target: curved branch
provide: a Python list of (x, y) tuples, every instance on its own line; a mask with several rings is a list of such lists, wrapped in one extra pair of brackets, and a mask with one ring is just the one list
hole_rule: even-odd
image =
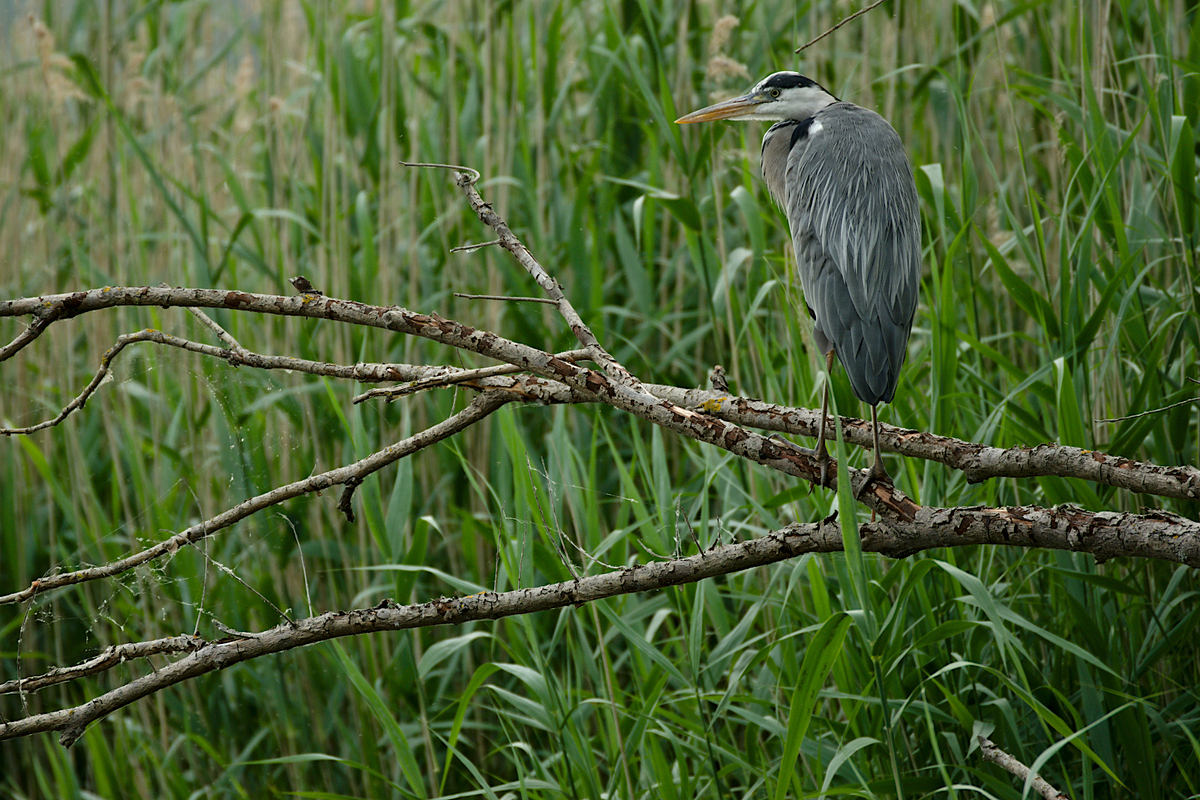
[(106, 289), (0, 302), (0, 317), (26, 315), (65, 317), (116, 306), (210, 307), (278, 315), (320, 318), (414, 335), (521, 367), (543, 378), (564, 383), (588, 396), (694, 439), (705, 442), (816, 484), (822, 477), (817, 459), (709, 415), (689, 411), (620, 381), (611, 380), (602, 372), (586, 369), (532, 347), (432, 314), (416, 313), (400, 307), (383, 307), (313, 295), (289, 297), (203, 289), (167, 289), (156, 287)]
[(478, 172), (474, 179), (464, 173), (456, 173), (456, 183), (466, 197), (472, 209), (483, 223), (492, 229), (498, 236), (498, 244), (510, 253), (548, 295), (578, 340), (588, 351), (594, 361), (599, 364), (610, 379), (628, 386), (636, 391), (644, 391), (641, 382), (613, 357), (601, 344), (562, 291), (561, 286), (545, 269), (529, 250), (512, 232), (508, 225), (480, 195), (474, 185), (478, 178)]
[[(605, 402), (651, 420), (647, 405), (665, 402), (651, 419), (691, 438), (707, 441), (814, 483), (820, 478), (814, 461), (772, 443), (765, 457), (734, 451), (721, 442), (755, 436), (741, 426), (815, 437), (819, 424), (819, 411), (781, 406), (713, 391), (647, 384), (645, 393), (623, 393), (627, 400), (619, 403), (602, 374), (575, 366), (548, 353), (439, 316), (310, 295), (291, 297), (199, 289), (167, 289), (156, 287), (119, 287), (0, 302), (0, 317), (35, 314), (35, 327), (90, 311), (123, 306), (205, 307), (326, 319), (408, 333), (499, 360), (536, 374), (535, 378), (494, 377), (462, 384), (483, 390), (497, 389), (512, 395), (510, 399), (554, 403)], [(980, 482), (993, 477), (1074, 477), (1140, 493), (1183, 499), (1200, 499), (1200, 470), (1192, 466), (1161, 466), (1093, 451), (1053, 444), (1003, 449), (894, 426), (880, 424), (880, 443), (883, 450), (942, 463), (963, 472), (969, 481)], [(263, 368), (282, 368), (365, 381), (416, 380), (445, 373), (446, 368), (375, 364), (340, 366), (289, 358), (241, 353), (242, 363)], [(192, 343), (158, 332), (129, 335), (228, 359), (228, 349)], [(842, 416), (843, 435), (850, 444), (871, 445), (870, 422)], [(739, 427), (720, 426), (708, 436), (704, 424), (687, 424), (693, 419), (722, 420)]]
[[(361, 362), (350, 365), (342, 365), (287, 356), (273, 356), (253, 352), (235, 343), (229, 347), (220, 347), (197, 342), (152, 329), (119, 335), (116, 342), (101, 358), (101, 363), (88, 385), (53, 418), (33, 425), (17, 428), (0, 428), (0, 435), (25, 435), (60, 424), (73, 412), (83, 408), (91, 397), (109, 377), (113, 363), (122, 350), (133, 344), (147, 342), (169, 346), (223, 360), (234, 366), (266, 370), (283, 370), (366, 383), (393, 381), (410, 381), (406, 386), (422, 388), (425, 382), (436, 385), (470, 381), (473, 375), (455, 380), (454, 372), (470, 372), (456, 368)], [(492, 375), (516, 372), (518, 368), (506, 366), (489, 368)], [(202, 319), (210, 319), (193, 308), (187, 308)], [(374, 394), (369, 392), (354, 400), (358, 402)], [(572, 351), (563, 355), (570, 357), (582, 351)], [(390, 390), (375, 390), (385, 394)]]
[(194, 652), (206, 644), (202, 638), (188, 634), (143, 642), (130, 642), (110, 646), (97, 655), (79, 664), (62, 668), (52, 668), (42, 675), (10, 680), (0, 684), (0, 694), (29, 693), (91, 675), (102, 673), (120, 664), (139, 658), (173, 653)]
[[(599, 599), (679, 585), (782, 561), (805, 553), (842, 551), (840, 527), (833, 516), (818, 523), (797, 524), (749, 541), (716, 547), (692, 556), (634, 566), (545, 586), (399, 606), (389, 600), (373, 608), (325, 614), (280, 625), (261, 633), (204, 644), (186, 656), (77, 707), (50, 712), (0, 724), (0, 741), (52, 730), (62, 731), (60, 742), (70, 747), (91, 723), (131, 703), (180, 682), (254, 658), (349, 635), (490, 620), (586, 603)], [(863, 550), (899, 559), (927, 549), (970, 544), (991, 544), (1058, 549), (1090, 553), (1101, 560), (1116, 555), (1135, 554), (1200, 566), (1200, 523), (1167, 514), (1138, 515), (1094, 513), (1072, 506), (1053, 508), (922, 508), (911, 522), (884, 520), (861, 526)]]
[(396, 461), (453, 435), (487, 416), (516, 398), (501, 392), (480, 394), (463, 410), (417, 434), (387, 447), (357, 462), (282, 486), (247, 500), (207, 520), (202, 521), (151, 547), (104, 565), (51, 575), (36, 580), (24, 590), (0, 596), (0, 604), (19, 603), (30, 599), (42, 592), (66, 586), (115, 576), (165, 555), (174, 554), (178, 549), (214, 534), (261, 510), (298, 496), (327, 489), (333, 486), (361, 482), (362, 478)]

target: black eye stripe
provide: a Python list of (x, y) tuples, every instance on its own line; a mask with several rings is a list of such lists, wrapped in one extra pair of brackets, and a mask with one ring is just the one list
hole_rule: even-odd
[(769, 76), (762, 81), (761, 88), (765, 90), (775, 89), (780, 90), (801, 87), (818, 87), (819, 85), (814, 81), (798, 73), (792, 72), (778, 72)]

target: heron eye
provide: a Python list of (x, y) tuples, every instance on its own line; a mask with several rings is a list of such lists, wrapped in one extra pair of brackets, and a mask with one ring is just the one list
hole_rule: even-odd
[(773, 88), (769, 90), (770, 97), (778, 99), (781, 93), (778, 88)]

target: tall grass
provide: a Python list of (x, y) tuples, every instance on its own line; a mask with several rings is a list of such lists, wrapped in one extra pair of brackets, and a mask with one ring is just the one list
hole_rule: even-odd
[[(756, 175), (761, 125), (672, 126), (671, 119), (776, 69), (799, 67), (844, 98), (881, 110), (900, 132), (918, 174), (927, 267), (908, 363), (885, 421), (1004, 447), (1056, 441), (1164, 464), (1197, 463), (1197, 405), (1107, 423), (1196, 396), (1200, 365), (1195, 134), (1200, 108), (1200, 26), (1187, 3), (893, 3), (857, 20), (797, 58), (790, 51), (852, 10), (835, 5), (515, 2), (34, 4), (43, 29), (14, 16), (0, 76), (4, 154), (0, 161), (0, 292), (14, 297), (110, 284), (171, 283), (281, 293), (297, 273), (332, 295), (435, 312), (553, 350), (571, 346), (571, 335), (549, 311), (455, 298), (458, 292), (527, 295), (535, 289), (501, 252), (449, 253), (487, 236), (442, 172), (402, 168), (401, 160), (467, 163), (483, 172), (482, 191), (559, 280), (598, 336), (643, 379), (698, 386), (714, 362), (728, 367), (735, 393), (815, 406), (819, 375), (780, 217)], [(999, 796), (1017, 797), (1019, 786), (979, 758), (974, 736), (983, 732), (1074, 797), (1190, 797), (1200, 793), (1196, 577), (1185, 568), (1128, 561), (1098, 565), (1074, 555), (975, 548), (892, 562), (861, 555), (812, 558), (685, 587), (524, 618), (376, 637), (295, 652), (206, 677), (130, 707), (93, 727), (69, 754), (47, 737), (0, 744), (0, 791), (15, 797), (140, 796), (567, 797)], [(505, 408), (481, 427), (382, 473), (359, 488), (357, 523), (345, 522), (329, 497), (299, 499), (141, 572), (0, 611), (1, 680), (76, 662), (112, 643), (192, 632), (265, 629), (281, 619), (251, 588), (292, 613), (538, 584), (629, 563), (827, 516), (837, 499), (600, 408)], [(0, 581), (9, 590), (50, 571), (110, 560), (274, 485), (349, 460), (443, 418), (466, 402), (460, 393), (427, 394), (384, 407), (349, 404), (356, 387), (238, 369), (148, 347), (122, 356), (115, 381), (59, 429), (1, 443)], [(3, 370), (0, 419), (23, 425), (55, 413), (89, 378), (103, 350), (119, 333), (150, 325), (202, 339), (208, 334), (184, 313), (143, 308), (60, 323)], [(974, 486), (939, 465), (891, 459), (901, 487), (926, 505), (1077, 503), (1096, 510), (1162, 507), (1196, 518), (1199, 508), (1062, 479), (996, 480)], [(340, 362), (474, 363), (426, 342), (323, 324), (218, 314), (245, 347)], [(79, 702), (149, 668), (135, 662), (96, 680), (0, 702), (7, 719)], [(833, 376), (837, 408), (862, 415), (843, 376)], [(711, 32), (725, 13), (741, 19), (713, 53)]]

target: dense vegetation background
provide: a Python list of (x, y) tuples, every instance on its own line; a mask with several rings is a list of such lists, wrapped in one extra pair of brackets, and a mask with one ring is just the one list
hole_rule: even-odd
[[(42, 3), (1, 5), (8, 45), (0, 67), (0, 296), (13, 297), (108, 285), (159, 283), (291, 294), (285, 279), (301, 273), (330, 295), (439, 313), (550, 350), (574, 344), (550, 310), (453, 298), (452, 291), (534, 295), (533, 283), (496, 248), (451, 255), (451, 246), (489, 239), (444, 172), (403, 168), (400, 160), (466, 163), (483, 173), (482, 191), (553, 273), (606, 346), (644, 380), (695, 387), (720, 362), (738, 394), (815, 407), (817, 380), (782, 221), (756, 174), (762, 124), (672, 125), (671, 120), (778, 69), (799, 68), (844, 98), (881, 111), (901, 133), (917, 172), (925, 229), (925, 278), (907, 366), (884, 421), (1003, 447), (1055, 441), (1164, 464), (1197, 463), (1200, 427), (1196, 403), (1120, 422), (1102, 421), (1196, 398), (1200, 364), (1195, 128), (1200, 107), (1200, 31), (1193, 2), (888, 2), (797, 57), (792, 50), (860, 6), (840, 3), (601, 1), (227, 3)], [(733, 798), (795, 795), (1018, 797), (1021, 788), (972, 749), (981, 731), (1076, 798), (1183, 798), (1200, 794), (1200, 581), (1184, 566), (1126, 560), (1101, 565), (1066, 553), (974, 548), (887, 562), (816, 556), (700, 584), (500, 622), (341, 641), (250, 663), (157, 695), (96, 724), (70, 752), (47, 736), (0, 744), (0, 794), (16, 797), (449, 796)], [(564, 580), (563, 556), (591, 572), (743, 537), (828, 514), (835, 497), (602, 408), (505, 407), (479, 428), (398, 465), (360, 487), (358, 523), (345, 522), (328, 496), (293, 501), (151, 568), (0, 609), (0, 681), (74, 663), (113, 643), (219, 629), (261, 630), (281, 620), (264, 598), (297, 614)], [(124, 353), (114, 382), (58, 429), (0, 442), (0, 591), (14, 591), (48, 571), (106, 562), (283, 482), (351, 460), (446, 416), (467, 401), (463, 391), (351, 407), (357, 386), (243, 369), (145, 345)], [(209, 335), (185, 312), (147, 309), (97, 313), (56, 327), (1, 370), (0, 419), (17, 426), (50, 417), (84, 385), (117, 334), (150, 326), (204, 340)], [(1196, 519), (1200, 507), (1062, 479), (966, 481), (938, 465), (888, 458), (899, 486), (924, 505), (1077, 503), (1094, 510), (1164, 507)], [(328, 360), (469, 364), (469, 357), (418, 340), (312, 322), (221, 313), (215, 316), (249, 349)], [(813, 631), (841, 609), (855, 621), (814, 713), (790, 708)], [(94, 680), (0, 701), (6, 719), (80, 702), (150, 667), (141, 661)], [(785, 739), (806, 721), (799, 761), (784, 759)], [(843, 413), (863, 415), (840, 374), (836, 401)], [(4, 342), (21, 323), (0, 320)]]

